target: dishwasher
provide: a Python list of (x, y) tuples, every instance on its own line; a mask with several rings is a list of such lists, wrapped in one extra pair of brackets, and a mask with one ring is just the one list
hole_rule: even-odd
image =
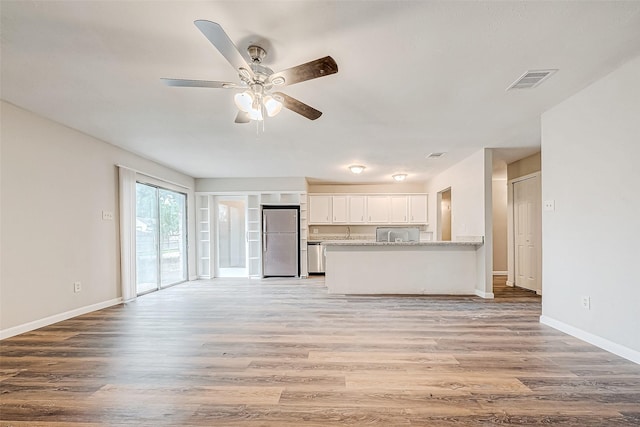
[(326, 252), (325, 245), (320, 242), (309, 242), (307, 250), (308, 258), (308, 274), (324, 274), (325, 270)]

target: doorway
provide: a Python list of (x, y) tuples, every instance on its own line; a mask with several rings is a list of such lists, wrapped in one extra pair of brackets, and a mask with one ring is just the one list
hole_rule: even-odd
[(136, 293), (140, 295), (182, 282), (187, 281), (187, 257), (186, 194), (180, 193), (148, 184), (136, 182)]
[(247, 260), (247, 221), (246, 217), (247, 207), (247, 201), (245, 196), (219, 196), (215, 198), (216, 202), (216, 225), (217, 229), (216, 238), (217, 243), (216, 272), (216, 277), (248, 277)]
[(438, 219), (437, 224), (437, 240), (442, 241), (451, 241), (452, 228), (451, 225), (452, 220), (451, 205), (451, 188), (448, 188), (437, 193), (437, 203), (439, 207), (437, 214)]
[(514, 284), (519, 287), (535, 291), (540, 294), (541, 290), (541, 224), (540, 181), (538, 173), (518, 179), (512, 183), (513, 199), (513, 210)]

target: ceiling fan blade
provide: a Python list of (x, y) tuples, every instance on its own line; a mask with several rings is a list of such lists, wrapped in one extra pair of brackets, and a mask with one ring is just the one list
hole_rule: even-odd
[(334, 59), (329, 56), (328, 56), (278, 72), (271, 75), (269, 81), (278, 83), (276, 79), (279, 77), (284, 78), (284, 83), (276, 86), (281, 86), (290, 85), (316, 78), (330, 75), (338, 72), (338, 67)]
[(236, 117), (234, 122), (237, 123), (241, 124), (244, 123), (248, 123), (250, 122), (250, 118), (248, 112), (238, 111), (238, 113)]
[(167, 86), (182, 87), (193, 87), (214, 88), (231, 89), (241, 87), (235, 83), (230, 82), (212, 81), (200, 80), (178, 79), (160, 78)]
[(255, 76), (252, 70), (238, 49), (219, 24), (205, 20), (196, 20), (194, 23), (203, 34), (219, 51), (238, 72), (246, 73), (246, 75), (252, 79), (256, 77)]
[(323, 113), (306, 104), (281, 92), (273, 93), (274, 98), (282, 103), (284, 107), (305, 117), (311, 120), (315, 120), (319, 118)]

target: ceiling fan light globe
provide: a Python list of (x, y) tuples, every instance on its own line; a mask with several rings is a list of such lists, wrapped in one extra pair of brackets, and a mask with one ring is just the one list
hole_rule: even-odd
[(248, 91), (244, 91), (246, 92), (239, 93), (234, 96), (234, 101), (237, 107), (243, 112), (250, 113), (252, 109), (253, 99), (253, 95)]
[(276, 100), (272, 97), (267, 95), (264, 99), (264, 106), (269, 117), (273, 117), (277, 115), (282, 109), (282, 103)]
[(249, 118), (252, 120), (262, 121), (263, 119), (262, 112), (258, 109), (250, 109), (250, 111), (248, 111)]

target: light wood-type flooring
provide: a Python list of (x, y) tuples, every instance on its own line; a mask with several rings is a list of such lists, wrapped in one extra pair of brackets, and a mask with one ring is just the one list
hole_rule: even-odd
[(0, 342), (0, 426), (482, 426), (498, 424), (565, 426), (640, 426), (640, 366), (540, 324), (540, 296), (496, 282), (495, 301), (472, 297), (426, 296), (328, 296), (322, 277), (303, 280), (285, 279), (254, 280), (236, 279), (191, 282), (140, 297), (134, 302), (94, 312)]

